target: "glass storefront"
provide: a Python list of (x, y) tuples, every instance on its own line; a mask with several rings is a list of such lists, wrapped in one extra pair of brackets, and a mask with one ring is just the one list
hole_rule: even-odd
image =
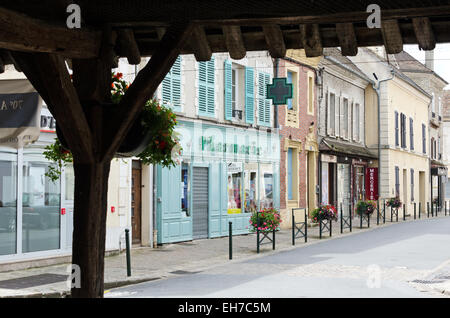
[(250, 213), (256, 212), (258, 207), (257, 197), (258, 185), (258, 163), (245, 163), (244, 166), (244, 174), (245, 194), (244, 192), (245, 200), (245, 212)]
[(261, 182), (260, 201), (261, 209), (268, 208), (273, 208), (273, 191), (274, 183), (273, 172), (273, 168), (272, 164), (266, 164), (260, 163), (261, 178)]
[(345, 164), (337, 163), (337, 201), (342, 204), (342, 210), (344, 215), (347, 216), (349, 215), (349, 207), (351, 199), (350, 190), (350, 164)]
[(30, 149), (24, 149), (23, 160), (23, 186), (22, 209), (23, 213), (22, 234), (22, 251), (25, 253), (30, 252), (59, 249), (60, 245), (60, 181), (53, 182), (45, 175), (48, 170), (49, 164), (38, 150)]
[(228, 213), (230, 214), (241, 213), (242, 211), (241, 191), (242, 173), (242, 169), (240, 164), (230, 163), (228, 166), (228, 183), (227, 187), (228, 199)]
[(189, 199), (188, 194), (190, 193), (189, 186), (190, 181), (189, 178), (189, 168), (188, 164), (184, 163), (182, 164), (181, 175), (181, 208), (183, 212), (185, 212), (186, 216), (190, 216), (189, 205)]
[(16, 254), (17, 222), (17, 154), (13, 149), (0, 148), (0, 255)]

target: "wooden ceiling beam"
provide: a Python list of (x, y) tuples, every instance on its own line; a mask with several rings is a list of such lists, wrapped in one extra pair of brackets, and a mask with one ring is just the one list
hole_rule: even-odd
[(132, 29), (117, 29), (117, 41), (118, 51), (123, 52), (122, 56), (123, 55), (127, 57), (129, 64), (136, 65), (140, 64), (141, 60), (141, 55), (135, 39), (135, 37)]
[(208, 61), (210, 60), (212, 55), (212, 51), (208, 42), (208, 40), (203, 26), (195, 26), (194, 29), (192, 33), (190, 46), (192, 49), (195, 57), (197, 61)]
[(0, 57), (0, 74), (4, 73), (5, 69), (5, 65), (1, 56)]
[(237, 60), (244, 58), (246, 54), (246, 51), (240, 27), (238, 26), (223, 26), (222, 28), (225, 39), (226, 46), (231, 58)]
[(354, 27), (352, 23), (337, 23), (336, 26), (336, 31), (339, 41), (341, 49), (342, 55), (349, 56), (353, 56), (357, 55), (358, 51), (358, 45), (355, 32)]
[(301, 41), (307, 57), (315, 57), (323, 55), (323, 48), (320, 33), (319, 26), (316, 24), (303, 24), (299, 26), (300, 32)]
[(382, 23), (382, 34), (385, 48), (387, 54), (395, 54), (399, 53), (403, 51), (403, 41), (401, 31), (397, 20), (383, 20)]
[(425, 50), (433, 50), (436, 45), (436, 40), (434, 36), (434, 33), (432, 28), (431, 23), (428, 17), (423, 18), (413, 18), (412, 21), (414, 30), (418, 44), (420, 49)]
[(263, 31), (268, 50), (270, 54), (273, 58), (280, 58), (285, 57), (286, 53), (286, 48), (284, 40), (283, 34), (279, 25), (273, 24), (263, 25)]
[(54, 26), (42, 21), (35, 20), (25, 15), (9, 10), (0, 7), (0, 48), (19, 51), (39, 52), (56, 53), (66, 57), (75, 58), (93, 58), (98, 56), (100, 47), (101, 32), (88, 30), (87, 28), (77, 29), (69, 29), (65, 26)]

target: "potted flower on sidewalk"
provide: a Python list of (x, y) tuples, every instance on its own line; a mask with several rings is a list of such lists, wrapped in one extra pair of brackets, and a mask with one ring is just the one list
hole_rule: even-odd
[(314, 223), (318, 223), (322, 220), (333, 220), (337, 221), (338, 219), (338, 213), (336, 209), (333, 205), (321, 205), (321, 206), (313, 210), (311, 214), (311, 221)]
[(376, 201), (370, 200), (365, 200), (367, 201), (362, 200), (360, 201), (358, 201), (356, 207), (356, 213), (359, 215), (370, 215), (375, 211), (376, 207)]
[(279, 230), (279, 226), (282, 221), (280, 215), (279, 211), (273, 208), (266, 208), (252, 214), (249, 222), (251, 227), (250, 230), (251, 232), (255, 232), (258, 230), (261, 232), (266, 234), (271, 232), (274, 230)]
[(402, 206), (402, 203), (398, 197), (394, 197), (396, 198), (390, 198), (386, 203), (387, 206), (390, 207), (398, 209), (399, 208)]

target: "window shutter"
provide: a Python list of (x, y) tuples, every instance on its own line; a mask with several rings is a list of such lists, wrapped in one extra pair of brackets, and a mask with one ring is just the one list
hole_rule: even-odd
[(208, 69), (207, 70), (207, 83), (208, 87), (207, 104), (207, 110), (208, 114), (213, 115), (215, 114), (215, 64), (214, 57), (211, 57), (210, 61), (207, 62)]
[(331, 135), (331, 122), (332, 118), (334, 121), (334, 117), (331, 116), (331, 112), (330, 95), (331, 95), (329, 91), (327, 94), (327, 99), (326, 101), (327, 103), (326, 107), (327, 111), (326, 115), (327, 113), (327, 129), (326, 133), (327, 135)]
[(181, 57), (179, 56), (176, 60), (173, 66), (171, 71), (172, 89), (172, 103), (173, 107), (177, 110), (181, 110)]
[(199, 62), (199, 99), (199, 114), (203, 114), (203, 115), (207, 113), (207, 66), (206, 62)]
[(398, 113), (399, 112), (395, 111), (395, 146), (399, 146), (399, 126), (398, 117)]
[(364, 123), (365, 118), (363, 108), (364, 107), (360, 104), (358, 104), (358, 112), (359, 124), (357, 130), (358, 128), (358, 141), (360, 142), (364, 142), (364, 136), (365, 136), (364, 132), (365, 122)]
[(214, 91), (215, 87), (214, 72), (214, 57), (212, 57), (210, 61), (204, 62), (199, 62), (199, 115), (214, 116), (215, 112), (215, 100)]
[(422, 139), (423, 149), (423, 153), (426, 154), (426, 128), (424, 124), (422, 124)]
[(232, 118), (232, 66), (231, 61), (227, 60), (225, 60), (224, 65), (224, 109), (225, 119), (227, 120), (231, 120)]
[(356, 103), (353, 103), (352, 106), (352, 124), (351, 137), (353, 141), (355, 141), (357, 140), (356, 136), (357, 124), (357, 118)]
[(414, 150), (414, 131), (413, 118), (410, 118), (410, 149), (413, 150)]
[[(264, 98), (265, 106), (264, 104), (265, 112), (265, 123), (270, 126), (271, 112), (271, 100), (268, 99), (267, 100), (265, 96)], [(269, 74), (265, 74), (265, 81), (264, 85), (265, 95), (266, 96), (267, 85), (270, 84), (270, 76)]]
[(399, 191), (400, 186), (399, 175), (399, 168), (397, 165), (395, 168), (395, 188), (396, 196), (397, 198), (400, 194)]
[(352, 139), (352, 110), (353, 102), (352, 100), (348, 100), (347, 105), (347, 118), (344, 120), (347, 120), (347, 139), (350, 140)]
[(254, 72), (253, 68), (247, 67), (245, 69), (245, 113), (246, 123), (254, 124)]
[(335, 136), (338, 137), (339, 137), (340, 133), (340, 98), (337, 96), (335, 96), (335, 132)]

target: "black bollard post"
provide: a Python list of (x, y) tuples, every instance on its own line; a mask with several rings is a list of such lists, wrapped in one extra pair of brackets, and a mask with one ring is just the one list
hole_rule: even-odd
[(427, 218), (429, 218), (430, 209), (429, 208), (429, 202), (427, 202)]
[(305, 216), (304, 220), (305, 224), (305, 244), (307, 241), (307, 230), (308, 226), (307, 219), (307, 213), (305, 208)]
[(405, 212), (405, 204), (403, 204), (403, 221), (407, 220), (406, 219)]
[(391, 211), (391, 224), (393, 222), (393, 218), (392, 209), (393, 209), (391, 205), (390, 209)]
[(385, 224), (385, 200), (383, 200), (383, 224)]
[(420, 220), (421, 217), (421, 202), (419, 202), (419, 215), (418, 216)]
[(231, 261), (232, 257), (232, 223), (230, 220), (229, 225), (229, 258)]
[(333, 220), (331, 219), (329, 220), (330, 224), (330, 238), (332, 235), (332, 228)]
[(343, 232), (343, 217), (342, 202), (340, 205), (340, 221), (341, 235)]
[(129, 233), (129, 229), (125, 229), (126, 247), (126, 252), (127, 270), (127, 275), (128, 277), (131, 276), (131, 268), (130, 251), (130, 246)]
[(275, 239), (276, 233), (275, 235), (276, 230), (274, 228), (273, 231), (273, 241), (272, 239), (273, 246), (273, 250), (275, 250)]
[(377, 201), (377, 225), (379, 225), (379, 217), (380, 213), (379, 206), (380, 208), (379, 203), (379, 198)]
[(414, 220), (416, 220), (416, 203), (414, 203)]
[(351, 209), (351, 205), (349, 205), (349, 211), (350, 225), (350, 232), (352, 232), (352, 216)]
[(294, 211), (292, 208), (292, 245), (295, 245), (295, 220)]
[(320, 220), (319, 223), (319, 237), (321, 240), (322, 236), (322, 220)]

